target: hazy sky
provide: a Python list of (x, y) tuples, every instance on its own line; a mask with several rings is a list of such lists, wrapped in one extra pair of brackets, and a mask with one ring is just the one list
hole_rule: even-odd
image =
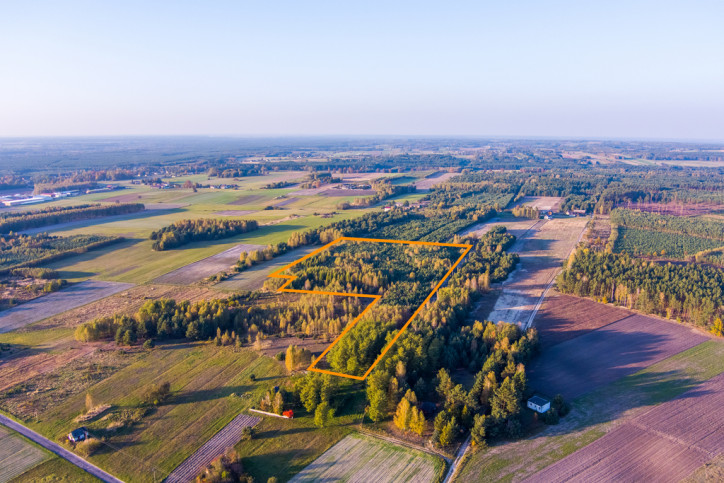
[(724, 0), (692, 0), (458, 1), (249, 1), (22, 1), (0, 1), (0, 136), (53, 135), (210, 134), (255, 135), (316, 134), (412, 134), (724, 139)]

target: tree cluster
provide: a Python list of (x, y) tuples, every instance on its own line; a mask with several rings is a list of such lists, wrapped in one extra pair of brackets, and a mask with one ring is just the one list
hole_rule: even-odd
[(229, 237), (258, 229), (258, 223), (254, 220), (214, 219), (195, 219), (191, 220), (182, 220), (151, 233), (150, 239), (154, 241), (152, 248), (157, 251), (161, 251), (174, 248), (196, 241), (215, 240)]

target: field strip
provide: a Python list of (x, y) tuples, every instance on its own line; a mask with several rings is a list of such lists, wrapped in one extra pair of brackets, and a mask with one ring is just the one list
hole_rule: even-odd
[(164, 481), (168, 483), (187, 483), (193, 481), (200, 472), (215, 459), (224, 454), (227, 449), (233, 447), (241, 438), (243, 428), (255, 426), (261, 419), (244, 414), (240, 414), (211, 438), (205, 444), (173, 470)]
[(5, 416), (0, 414), (0, 424), (5, 426), (17, 432), (46, 449), (66, 460), (101, 480), (108, 483), (123, 483), (123, 481), (117, 478), (62, 447), (32, 430), (24, 426)]
[[(341, 333), (312, 363), (307, 370), (359, 380), (364, 380), (382, 359), (418, 314), (437, 292), (458, 265), (467, 255), (473, 245), (431, 242), (394, 240), (350, 237), (341, 237), (270, 274), (269, 277), (288, 279), (277, 291), (282, 292), (316, 294), (370, 298), (374, 299)], [(441, 246), (463, 248), (463, 252), (422, 303), (414, 312), (388, 344), (383, 349), (374, 362), (362, 376), (349, 375), (326, 370), (315, 367), (329, 351), (383, 296), (377, 295), (353, 293), (295, 289), (285, 288), (297, 278), (293, 275), (281, 275), (282, 272), (303, 261), (327, 249), (341, 241), (406, 244), (433, 246)]]
[(311, 482), (329, 482), (333, 481), (389, 483), (403, 481), (408, 482), (431, 483), (439, 477), (444, 463), (441, 459), (426, 453), (400, 446), (375, 438), (358, 434), (350, 434), (329, 449), (290, 480), (290, 483)]
[(583, 481), (616, 480), (639, 481), (675, 482), (685, 478), (695, 470), (722, 453), (724, 446), (724, 419), (714, 417), (724, 404), (724, 374), (721, 374), (669, 401), (661, 404), (616, 428), (599, 439), (534, 475), (526, 481), (535, 482), (563, 481), (571, 479)]
[(242, 252), (250, 252), (266, 248), (266, 246), (250, 244), (239, 244), (222, 252), (197, 261), (160, 276), (153, 281), (156, 283), (181, 285), (186, 285), (198, 282), (208, 277), (228, 269), (238, 261), (239, 257)]
[(30, 469), (45, 461), (49, 458), (49, 454), (36, 446), (26, 441), (20, 436), (11, 431), (0, 426), (0, 483), (4, 483), (9, 481)]
[(133, 284), (107, 281), (87, 280), (50, 294), (42, 296), (0, 313), (0, 333), (8, 332), (47, 318), (90, 303), (130, 288), (134, 286)]

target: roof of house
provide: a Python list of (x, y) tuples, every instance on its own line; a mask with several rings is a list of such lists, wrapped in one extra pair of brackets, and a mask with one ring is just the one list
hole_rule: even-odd
[(541, 407), (549, 403), (549, 401), (541, 397), (537, 396), (532, 396), (528, 401), (531, 403)]
[(78, 438), (85, 435), (87, 431), (86, 427), (81, 427), (71, 431), (70, 435), (74, 438)]

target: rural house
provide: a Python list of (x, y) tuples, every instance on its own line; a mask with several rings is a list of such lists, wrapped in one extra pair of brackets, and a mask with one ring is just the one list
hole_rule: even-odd
[(544, 413), (550, 409), (550, 401), (538, 396), (532, 396), (527, 402), (527, 407), (539, 413)]
[(71, 442), (75, 443), (83, 441), (87, 439), (88, 435), (87, 428), (83, 427), (75, 429), (68, 434), (68, 438)]

